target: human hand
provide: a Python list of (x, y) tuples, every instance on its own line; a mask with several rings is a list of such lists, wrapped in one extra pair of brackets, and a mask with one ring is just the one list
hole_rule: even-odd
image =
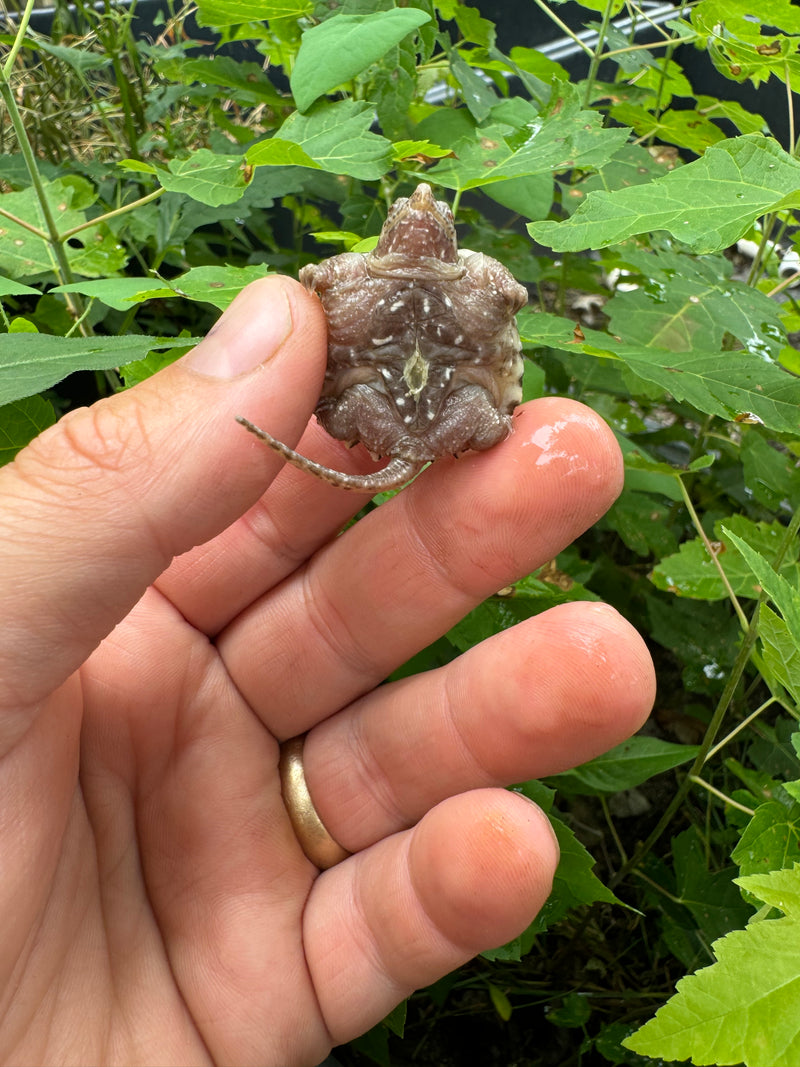
[[(288, 279), (271, 278), (248, 287), (195, 352), (138, 387), (63, 418), (0, 472), (4, 622), (0, 643), (0, 914), (0, 1059), (13, 1063), (312, 1064), (383, 1017), (402, 997), (522, 931), (547, 897), (558, 854), (548, 822), (533, 804), (499, 786), (565, 769), (610, 748), (638, 728), (653, 700), (652, 666), (640, 638), (612, 609), (589, 603), (567, 604), (505, 631), (437, 671), (376, 688), (387, 673), (439, 636), (480, 600), (549, 559), (604, 512), (620, 489), (620, 460), (612, 435), (592, 412), (568, 400), (549, 398), (518, 409), (513, 436), (488, 453), (438, 462), (408, 489), (337, 538), (334, 534), (364, 501), (290, 468), (233, 423), (242, 414), (295, 443), (318, 395), (325, 362), (324, 323), (317, 301)], [(302, 853), (282, 802), (277, 770), (279, 743), (306, 731), (305, 772), (317, 809), (329, 832), (354, 855), (321, 875)], [(342, 462), (342, 447), (311, 423), (300, 449), (325, 463)], [(355, 451), (347, 462), (372, 469)]]

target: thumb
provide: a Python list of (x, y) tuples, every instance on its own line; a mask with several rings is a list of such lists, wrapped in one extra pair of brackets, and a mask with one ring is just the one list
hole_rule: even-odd
[(252, 412), (284, 440), (297, 440), (316, 401), (325, 364), (325, 325), (321, 307), (297, 282), (273, 276), (250, 285), (234, 301), (201, 344), (175, 364), (134, 388), (69, 414), (20, 453), (15, 462), (0, 470), (0, 533), (4, 547), (0, 563), (0, 588), (4, 593), (6, 619), (14, 621), (0, 630), (0, 705), (32, 705), (64, 681), (135, 604), (149, 584), (165, 569), (172, 557), (215, 536), (254, 503), (283, 461), (260, 447), (233, 420), (243, 409)]

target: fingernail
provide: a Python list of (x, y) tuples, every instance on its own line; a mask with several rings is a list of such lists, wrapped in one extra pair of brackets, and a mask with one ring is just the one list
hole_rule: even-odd
[(289, 302), (280, 278), (270, 278), (247, 287), (237, 296), (202, 342), (184, 357), (186, 366), (197, 373), (222, 379), (229, 379), (248, 372), (270, 359), (279, 349), (290, 333), (293, 325)]

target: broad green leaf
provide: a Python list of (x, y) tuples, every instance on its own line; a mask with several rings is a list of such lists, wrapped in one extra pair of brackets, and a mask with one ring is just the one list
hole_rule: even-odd
[(157, 279), (128, 277), (120, 277), (78, 282), (52, 288), (49, 293), (77, 293), (97, 300), (117, 310), (128, 310), (132, 305), (151, 298), (155, 294), (164, 295), (165, 283)]
[(312, 0), (199, 0), (197, 19), (199, 26), (225, 27), (250, 22), (258, 22), (279, 19), (287, 19), (296, 20), (312, 13), (314, 5)]
[(560, 851), (560, 857), (550, 896), (539, 914), (522, 937), (524, 942), (526, 937), (541, 933), (563, 917), (570, 909), (596, 902), (619, 904), (618, 898), (597, 877), (593, 872), (595, 860), (577, 839), (572, 830), (557, 818), (551, 815), (550, 820), (557, 837)]
[(0, 407), (0, 465), (7, 463), (38, 434), (56, 421), (55, 412), (51, 403), (41, 396), (30, 396)]
[[(751, 37), (756, 40), (763, 40), (760, 31), (760, 24), (771, 26), (792, 34), (800, 34), (800, 11), (792, 0), (760, 0), (756, 9), (751, 0), (703, 0), (693, 9), (692, 16), (693, 22), (700, 28), (720, 26), (739, 37)], [(758, 19), (753, 19), (753, 14), (757, 14)]]
[(667, 524), (671, 513), (671, 505), (646, 493), (636, 492), (626, 489), (604, 517), (603, 523), (616, 531), (627, 546), (642, 558), (651, 555), (661, 558), (676, 551), (678, 547), (675, 536)]
[(5, 296), (40, 295), (40, 291), (34, 288), (6, 277), (0, 276), (0, 298)]
[[(713, 544), (718, 558), (736, 596), (755, 598), (759, 594), (760, 586), (748, 564), (744, 559), (729, 535), (731, 531), (766, 558), (774, 558), (783, 540), (785, 529), (780, 523), (756, 523), (742, 515), (733, 515), (715, 524)], [(727, 593), (714, 563), (701, 540), (696, 538), (681, 545), (678, 553), (662, 560), (651, 572), (651, 579), (658, 588), (692, 598), (707, 600), (725, 599)], [(796, 584), (800, 579), (800, 569), (798, 565), (798, 546), (794, 544), (785, 555), (780, 574)]]
[(710, 870), (708, 850), (701, 836), (695, 827), (690, 827), (672, 839), (671, 847), (675, 876), (675, 894), (677, 901), (691, 914), (695, 927), (699, 929), (706, 944), (740, 926), (749, 919), (752, 913), (752, 907), (744, 901), (733, 880), (736, 868), (730, 866), (722, 870)]
[(744, 889), (770, 897), (767, 902), (786, 912), (786, 917), (774, 920), (752, 920), (744, 930), (735, 930), (714, 943), (715, 963), (678, 982), (676, 994), (636, 1033), (622, 1042), (626, 1048), (660, 1060), (691, 1060), (696, 1064), (745, 1064), (749, 1067), (795, 1067), (800, 1061), (800, 1014), (796, 1011), (800, 990), (800, 927), (797, 904), (800, 888), (800, 865), (789, 871), (774, 871), (768, 874), (738, 880)]
[(249, 148), (246, 154), (247, 162), (254, 167), (263, 166), (291, 166), (308, 167), (312, 169), (323, 169), (299, 145), (278, 137), (271, 137), (257, 143)]
[(235, 155), (218, 155), (204, 147), (193, 152), (186, 158), (169, 160), (168, 171), (160, 167), (155, 168), (162, 186), (169, 191), (181, 193), (210, 206), (216, 206), (233, 203), (240, 199), (248, 184), (244, 157)]
[(730, 354), (721, 350), (728, 334), (737, 339), (745, 350), (758, 358), (757, 367), (765, 360), (776, 363), (786, 339), (777, 302), (752, 287), (730, 278), (732, 266), (724, 257), (707, 257), (700, 259), (668, 252), (647, 252), (628, 248), (621, 250), (619, 263), (634, 268), (640, 275), (637, 288), (616, 293), (606, 305), (610, 332), (628, 342), (638, 342), (650, 348), (674, 352), (688, 352), (694, 349), (719, 349), (721, 362)]
[(770, 800), (758, 806), (731, 855), (732, 859), (739, 867), (740, 873), (746, 875), (789, 867), (800, 860), (800, 805), (794, 804), (790, 810), (777, 800)]
[(567, 794), (593, 795), (610, 794), (638, 786), (652, 777), (694, 759), (698, 750), (696, 746), (676, 745), (653, 737), (636, 736), (610, 750), (606, 753), (572, 770), (551, 776), (547, 780), (548, 784)]
[(626, 143), (605, 163), (594, 173), (589, 174), (581, 180), (570, 185), (564, 185), (563, 207), (569, 213), (573, 213), (592, 190), (604, 190), (609, 192), (619, 188), (636, 186), (648, 183), (668, 172), (664, 163), (655, 158), (640, 145)]
[(577, 332), (573, 321), (548, 314), (523, 309), (518, 319), (522, 339), (527, 344), (552, 347), (570, 353), (576, 351), (590, 355), (620, 359), (641, 378), (655, 383), (680, 401), (687, 401), (699, 410), (732, 421), (743, 415), (753, 414), (766, 426), (777, 431), (797, 434), (800, 430), (800, 381), (775, 364), (746, 352), (732, 351), (721, 352), (700, 348), (684, 352), (649, 345), (631, 344), (610, 335), (587, 329)]
[(800, 472), (795, 455), (769, 441), (756, 428), (748, 428), (743, 438), (740, 453), (745, 484), (759, 502), (772, 510), (778, 511), (783, 505), (789, 512), (800, 498)]
[(434, 144), (426, 139), (424, 140), (400, 140), (392, 143), (392, 153), (394, 158), (399, 161), (413, 158), (417, 156), (423, 156), (431, 159), (444, 157), (448, 155), (450, 150)]
[(391, 9), (366, 15), (348, 14), (337, 14), (303, 32), (301, 43), (290, 78), (290, 86), (299, 111), (304, 112), (320, 97), (331, 90), (349, 81), (383, 56), (411, 32), (430, 20), (430, 16), (417, 7)]
[(719, 693), (728, 677), (738, 648), (740, 631), (737, 619), (727, 603), (719, 601), (709, 602), (671, 597), (668, 601), (651, 593), (646, 599), (651, 639), (670, 650), (682, 665), (681, 679), (684, 687), (691, 692), (710, 696)]
[(249, 283), (264, 277), (269, 273), (268, 268), (263, 265), (254, 264), (249, 266), (239, 267), (224, 265), (215, 266), (211, 265), (193, 268), (169, 283), (175, 294), (194, 300), (211, 304), (221, 310), (225, 310), (240, 291)]
[(97, 70), (109, 66), (112, 61), (109, 55), (87, 50), (89, 49), (72, 46), (56, 45), (39, 36), (35, 41), (25, 41), (25, 47), (43, 51), (69, 66), (80, 75), (92, 70)]
[(156, 60), (155, 69), (165, 78), (183, 84), (201, 83), (235, 89), (237, 93), (237, 102), (242, 103), (242, 93), (252, 99), (270, 103), (278, 107), (287, 105), (287, 98), (283, 97), (269, 80), (263, 68), (257, 63), (236, 61), (232, 58), (217, 54), (206, 57), (173, 56)]
[(194, 300), (210, 303), (221, 310), (225, 309), (246, 284), (267, 275), (268, 269), (261, 265), (238, 267), (224, 265), (214, 266), (210, 265), (191, 269), (180, 276), (167, 281), (149, 278), (120, 278), (81, 282), (55, 288), (50, 292), (77, 292), (97, 299), (119, 310), (127, 310), (134, 304), (157, 298), (181, 296)]
[(744, 559), (760, 586), (782, 614), (797, 642), (800, 647), (800, 589), (797, 584), (793, 585), (775, 571), (771, 565), (764, 557), (722, 523), (721, 530), (727, 541), (732, 543)]
[[(0, 261), (5, 272), (13, 278), (31, 278), (55, 273), (57, 264), (49, 242), (22, 226), (2, 216), (0, 220)], [(74, 274), (87, 276), (108, 275), (121, 268), (127, 258), (124, 250), (105, 225), (91, 225), (73, 236), (63, 248)], [(84, 213), (71, 207), (78, 191), (73, 183), (63, 178), (44, 185), (46, 199), (58, 232), (66, 232), (88, 221)], [(0, 196), (2, 207), (16, 217), (44, 233), (47, 229), (37, 196), (32, 187), (18, 192), (11, 192)]]
[[(320, 102), (304, 114), (293, 112), (280, 128), (280, 139), (300, 146), (307, 155), (323, 169), (336, 175), (347, 175), (364, 180), (374, 180), (383, 176), (390, 166), (391, 143), (385, 138), (372, 132), (373, 112), (368, 104), (345, 100), (334, 103)], [(254, 165), (259, 165), (261, 146), (268, 142), (261, 142), (248, 151), (246, 159)]]
[(622, 128), (604, 129), (599, 112), (581, 110), (579, 102), (568, 86), (561, 86), (561, 99), (552, 103), (549, 114), (537, 115), (531, 105), (527, 105), (530, 116), (519, 129), (514, 129), (501, 120), (510, 115), (510, 106), (516, 106), (516, 101), (503, 101), (492, 109), (492, 120), (452, 146), (456, 156), (443, 160), (430, 171), (431, 179), (447, 188), (461, 190), (479, 187), (511, 178), (558, 173), (568, 169), (601, 166), (616, 153), (627, 139), (628, 131)]
[(638, 137), (643, 138), (651, 135), (664, 143), (673, 144), (700, 154), (710, 146), (724, 139), (725, 135), (721, 128), (713, 123), (708, 117), (695, 110), (664, 110), (656, 116), (644, 106), (621, 103), (615, 106), (611, 111), (615, 120), (633, 128)]
[(68, 375), (78, 370), (105, 370), (144, 357), (149, 350), (176, 347), (189, 348), (198, 342), (199, 338), (160, 338), (136, 335), (118, 337), (110, 336), (99, 336), (88, 338), (65, 338), (42, 334), (0, 334), (0, 405), (7, 404), (54, 386)]
[(762, 605), (758, 620), (758, 635), (761, 646), (765, 672), (770, 672), (772, 678), (785, 688), (799, 707), (800, 705), (800, 641), (795, 630), (782, 618), (775, 613), (766, 605)]
[[(409, 114), (417, 89), (417, 49), (412, 37), (408, 36), (388, 52), (370, 73), (369, 97), (374, 101), (379, 126), (383, 134), (395, 142), (403, 137), (408, 131)], [(397, 143), (393, 145), (394, 158), (404, 158), (397, 155)], [(440, 150), (440, 155), (446, 155), (445, 150)], [(438, 154), (430, 158), (439, 158)]]
[(638, 234), (665, 230), (697, 253), (717, 252), (733, 244), (765, 213), (800, 206), (800, 162), (784, 151), (776, 141), (753, 133), (736, 138), (731, 138), (709, 148), (701, 158), (646, 185), (590, 194), (570, 218), (563, 222), (538, 222), (527, 227), (533, 239), (558, 251), (574, 251), (605, 247)]

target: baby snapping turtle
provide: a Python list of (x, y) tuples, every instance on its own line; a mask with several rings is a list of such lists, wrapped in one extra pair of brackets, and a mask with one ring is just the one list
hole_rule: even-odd
[(511, 428), (511, 413), (521, 399), (522, 355), (514, 315), (527, 302), (527, 292), (500, 262), (485, 255), (458, 249), (452, 212), (446, 203), (434, 200), (430, 185), (421, 183), (411, 197), (398, 199), (392, 206), (373, 252), (340, 254), (300, 270), (300, 282), (321, 298), (328, 325), (328, 363), (322, 392), (315, 414), (328, 433), (350, 445), (361, 441), (374, 458), (390, 457), (388, 465), (374, 474), (356, 475), (339, 472), (307, 459), (242, 417), (237, 420), (295, 466), (341, 488), (374, 493), (405, 485), (427, 462), (469, 449), (486, 450), (507, 436)]

